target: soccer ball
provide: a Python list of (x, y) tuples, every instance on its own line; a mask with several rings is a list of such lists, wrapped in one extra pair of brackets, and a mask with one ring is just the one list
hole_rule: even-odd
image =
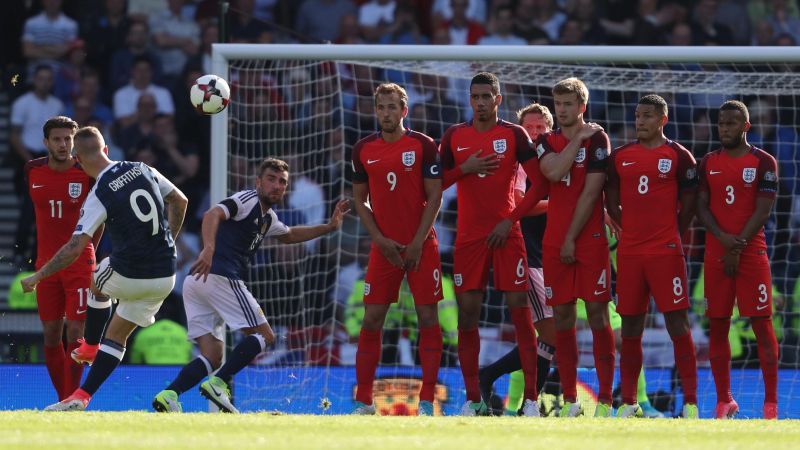
[(198, 78), (190, 90), (190, 101), (197, 111), (207, 115), (216, 114), (222, 111), (227, 107), (230, 97), (230, 88), (226, 81), (221, 77), (211, 74), (207, 74)]

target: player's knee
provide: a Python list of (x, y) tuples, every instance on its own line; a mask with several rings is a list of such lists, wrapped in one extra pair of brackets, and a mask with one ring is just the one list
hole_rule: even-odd
[(259, 333), (262, 337), (263, 338), (266, 345), (267, 346), (268, 346), (272, 345), (275, 341), (275, 337), (274, 333), (272, 329), (268, 328), (267, 330), (260, 331)]

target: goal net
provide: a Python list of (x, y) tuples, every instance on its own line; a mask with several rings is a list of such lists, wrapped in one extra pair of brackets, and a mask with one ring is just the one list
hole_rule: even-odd
[[(289, 225), (325, 223), (338, 198), (352, 198), (351, 148), (357, 140), (377, 130), (371, 93), (380, 82), (395, 81), (409, 92), (409, 112), (405, 125), (439, 140), (449, 125), (471, 119), (468, 93), (470, 77), (482, 70), (497, 74), (503, 94), (500, 117), (516, 123), (515, 111), (534, 101), (552, 107), (551, 87), (559, 80), (576, 75), (591, 89), (586, 119), (602, 124), (615, 147), (636, 139), (632, 116), (639, 96), (657, 92), (669, 102), (669, 122), (664, 133), (693, 151), (697, 160), (717, 146), (716, 110), (725, 99), (740, 99), (749, 106), (753, 127), (748, 134), (750, 142), (770, 152), (778, 159), (781, 182), (776, 207), (766, 228), (775, 291), (775, 327), (781, 350), (779, 388), (781, 417), (800, 417), (800, 409), (790, 403), (797, 380), (800, 295), (798, 252), (800, 210), (798, 93), (800, 89), (799, 67), (782, 61), (798, 61), (798, 50), (755, 49), (664, 48), (663, 56), (652, 49), (615, 47), (549, 47), (545, 48), (296, 46), (214, 45), (215, 72), (229, 80), (233, 92), (229, 108), (212, 119), (212, 198), (215, 202), (239, 190), (253, 187), (257, 163), (270, 156), (286, 159), (290, 166), (290, 187), (284, 203), (276, 206), (278, 217)], [(235, 379), (234, 398), (241, 409), (310, 413), (346, 413), (352, 408), (355, 388), (355, 355), (362, 311), (363, 278), (370, 239), (354, 213), (348, 216), (340, 232), (308, 243), (286, 246), (266, 242), (254, 258), (247, 282), (279, 337), (274, 347)], [(413, 303), (406, 289), (388, 314), (383, 340), (383, 352), (375, 386), (376, 405), (382, 414), (414, 414), (421, 374), (416, 353), (417, 331)], [(436, 223), (444, 269), (444, 300), (440, 306), (445, 347), (436, 395), (437, 411), (454, 414), (465, 397), (457, 356), (457, 312), (450, 282), (456, 215), (455, 188), (445, 191), (442, 209)], [(670, 417), (680, 410), (683, 395), (674, 368), (672, 346), (660, 314), (651, 312), (644, 337), (647, 390), (652, 403)], [(707, 324), (703, 317), (702, 265), (704, 232), (696, 223), (686, 244), (693, 306), (691, 319), (699, 366), (700, 415), (711, 417), (716, 399), (708, 362)], [(747, 320), (736, 317), (730, 335), (733, 357), (731, 387), (745, 417), (760, 417), (763, 388), (755, 340)], [(514, 332), (502, 299), (490, 286), (481, 315), (481, 365), (490, 364), (513, 347)], [(579, 393), (589, 411), (597, 400), (590, 331), (586, 325), (579, 333), (580, 358)], [(556, 381), (548, 384), (544, 402), (550, 410), (560, 406)], [(508, 380), (505, 376), (494, 385), (498, 400), (505, 400)]]

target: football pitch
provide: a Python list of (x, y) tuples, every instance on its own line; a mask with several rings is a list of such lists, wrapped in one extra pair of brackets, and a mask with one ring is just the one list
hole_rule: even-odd
[(356, 449), (407, 450), (416, 448), (431, 449), (508, 449), (523, 448), (580, 449), (717, 448), (721, 449), (790, 448), (800, 442), (800, 421), (790, 420), (773, 421), (753, 420), (714, 421), (710, 420), (688, 421), (676, 419), (558, 419), (428, 417), (377, 417), (250, 414), (232, 415), (199, 413), (189, 414), (160, 414), (141, 412), (46, 413), (35, 411), (2, 411), (0, 415), (0, 449), (67, 449), (152, 448), (169, 449), (189, 448), (234, 449), (264, 448), (269, 449)]

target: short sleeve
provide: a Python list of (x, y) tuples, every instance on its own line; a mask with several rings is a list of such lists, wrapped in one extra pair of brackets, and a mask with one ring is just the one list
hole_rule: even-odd
[(421, 136), (420, 140), (422, 148), (423, 166), (423, 177), (430, 179), (442, 179), (440, 155), (439, 151), (434, 141), (430, 138), (426, 136)]
[(441, 160), (441, 164), (444, 169), (447, 170), (453, 169), (455, 166), (455, 161), (451, 146), (452, 135), (454, 131), (455, 127), (450, 127), (443, 136), (439, 146), (439, 152)]
[(610, 153), (610, 143), (608, 135), (602, 131), (598, 131), (590, 138), (588, 148), (586, 148), (587, 153), (587, 172), (606, 172)]
[(698, 191), (709, 193), (709, 188), (707, 174), (707, 166), (711, 153), (709, 153), (702, 158), (697, 171), (698, 179)]
[(156, 169), (152, 167), (142, 164), (146, 167), (151, 171), (152, 175), (158, 186), (162, 199), (167, 197), (172, 191), (176, 189), (176, 186), (164, 176)]
[(216, 206), (223, 210), (227, 219), (232, 219), (236, 221), (240, 221), (249, 215), (253, 208), (258, 205), (258, 196), (256, 190), (247, 190), (245, 191), (241, 191), (223, 200), (219, 203)]
[(513, 129), (515, 139), (516, 151), (516, 158), (519, 163), (524, 163), (529, 160), (536, 157), (536, 153), (533, 142), (525, 129), (520, 126), (514, 126)]
[(698, 178), (696, 161), (691, 153), (685, 147), (678, 146), (677, 158), (678, 156), (676, 177), (678, 181), (679, 188), (681, 191), (688, 190), (696, 190), (698, 185)]
[(96, 195), (95, 189), (92, 189), (88, 195), (80, 211), (80, 217), (73, 233), (75, 235), (85, 234), (92, 236), (102, 223), (104, 223), (107, 217), (107, 211)]
[(776, 160), (770, 155), (762, 155), (759, 162), (757, 178), (758, 180), (758, 187), (757, 196), (762, 197), (774, 198), (777, 194), (778, 186), (778, 174)]
[(358, 183), (366, 183), (368, 180), (368, 175), (363, 164), (361, 160), (361, 152), (363, 148), (363, 141), (359, 141), (353, 148), (352, 156), (353, 182)]
[(284, 235), (289, 232), (289, 227), (279, 220), (275, 212), (271, 208), (268, 213), (269, 213), (272, 219), (270, 227), (265, 237), (272, 237)]
[(552, 134), (546, 133), (539, 136), (535, 145), (535, 149), (537, 157), (541, 160), (544, 156), (550, 153), (555, 153), (550, 143), (548, 137)]
[(616, 167), (615, 161), (619, 152), (619, 148), (611, 152), (608, 159), (607, 168), (607, 186), (610, 188), (619, 189), (620, 185), (620, 181), (619, 174)]

